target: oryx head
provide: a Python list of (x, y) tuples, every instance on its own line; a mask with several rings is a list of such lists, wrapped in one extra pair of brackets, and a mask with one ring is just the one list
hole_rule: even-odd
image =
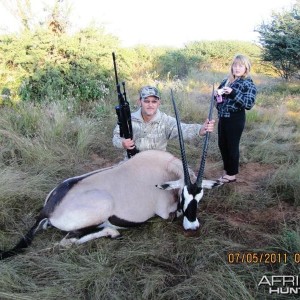
[[(208, 145), (209, 137), (210, 133), (208, 132), (206, 133), (203, 148), (203, 152), (199, 170), (196, 181), (192, 183), (190, 178), (186, 156), (179, 115), (175, 102), (172, 89), (171, 90), (171, 97), (175, 113), (177, 123), (178, 131), (179, 141), (181, 152), (181, 157), (183, 166), (184, 178), (184, 184), (182, 188), (182, 181), (170, 182), (162, 186), (162, 188), (169, 190), (177, 188), (181, 189), (180, 199), (179, 206), (178, 210), (183, 214), (183, 226), (185, 230), (197, 230), (199, 227), (199, 222), (197, 218), (197, 211), (198, 205), (200, 201), (203, 196), (203, 188), (211, 189), (213, 187), (218, 185), (217, 181), (207, 180), (203, 180), (204, 169)], [(214, 89), (213, 87), (212, 97), (209, 114), (209, 120), (211, 120), (212, 116)]]

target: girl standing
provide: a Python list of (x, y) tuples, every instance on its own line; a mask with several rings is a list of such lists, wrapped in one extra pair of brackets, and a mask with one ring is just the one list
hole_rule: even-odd
[(222, 175), (218, 180), (225, 183), (235, 182), (239, 169), (239, 149), (240, 139), (245, 126), (246, 117), (245, 110), (249, 110), (254, 106), (257, 90), (252, 80), (249, 75), (251, 66), (250, 62), (247, 57), (240, 55), (236, 55), (233, 60), (228, 78), (224, 79), (219, 86), (215, 96), (219, 119), (218, 126), (218, 144), (222, 157), (224, 170)]

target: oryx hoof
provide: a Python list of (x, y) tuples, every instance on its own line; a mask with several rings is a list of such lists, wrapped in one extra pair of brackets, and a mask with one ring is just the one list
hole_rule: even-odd
[(172, 222), (176, 220), (177, 218), (177, 212), (176, 211), (174, 212), (169, 213), (168, 221)]
[(112, 239), (121, 240), (123, 239), (123, 235), (121, 234), (115, 236), (111, 236)]
[(67, 248), (73, 245), (74, 243), (75, 245), (78, 239), (74, 238), (64, 238), (57, 244), (62, 247)]

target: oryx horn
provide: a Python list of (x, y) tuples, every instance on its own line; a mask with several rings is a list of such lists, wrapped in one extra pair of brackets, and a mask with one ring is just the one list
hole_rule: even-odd
[(175, 113), (178, 131), (179, 142), (180, 146), (182, 162), (183, 166), (184, 174), (184, 179), (185, 185), (190, 185), (191, 183), (189, 174), (188, 170), (188, 166), (186, 156), (184, 143), (181, 126), (180, 118), (176, 105), (173, 94), (173, 90), (171, 88), (171, 98), (173, 105), (173, 106)]
[[(203, 178), (205, 165), (208, 147), (210, 135), (210, 132), (206, 132), (205, 136), (205, 140), (204, 140), (202, 156), (199, 170), (196, 182), (197, 186), (200, 187), (202, 186), (202, 182)], [(211, 98), (209, 112), (208, 116), (208, 120), (211, 121), (212, 119), (213, 108), (214, 102), (214, 84), (213, 86)]]

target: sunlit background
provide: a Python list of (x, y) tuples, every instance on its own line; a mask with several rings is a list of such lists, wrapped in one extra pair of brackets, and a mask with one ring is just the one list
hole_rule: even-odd
[[(247, 3), (237, 0), (222, 1), (218, 0), (202, 1), (197, 0), (179, 1), (168, 1), (154, 0), (150, 1), (122, 0), (104, 0), (100, 1), (94, 0), (63, 1), (71, 6), (70, 20), (73, 30), (95, 24), (103, 26), (107, 32), (116, 35), (121, 41), (124, 47), (140, 44), (147, 44), (157, 46), (175, 46), (182, 47), (185, 43), (202, 40), (235, 40), (256, 41), (258, 36), (254, 29), (270, 17), (273, 10), (290, 8), (294, 0), (270, 0), (266, 1), (256, 0)], [(0, 5), (0, 32), (12, 32), (18, 30), (19, 25), (10, 8), (15, 1), (1, 0)], [(41, 1), (37, 0), (32, 0), (34, 16), (38, 19), (43, 15), (43, 8), (53, 4), (54, 0)]]

